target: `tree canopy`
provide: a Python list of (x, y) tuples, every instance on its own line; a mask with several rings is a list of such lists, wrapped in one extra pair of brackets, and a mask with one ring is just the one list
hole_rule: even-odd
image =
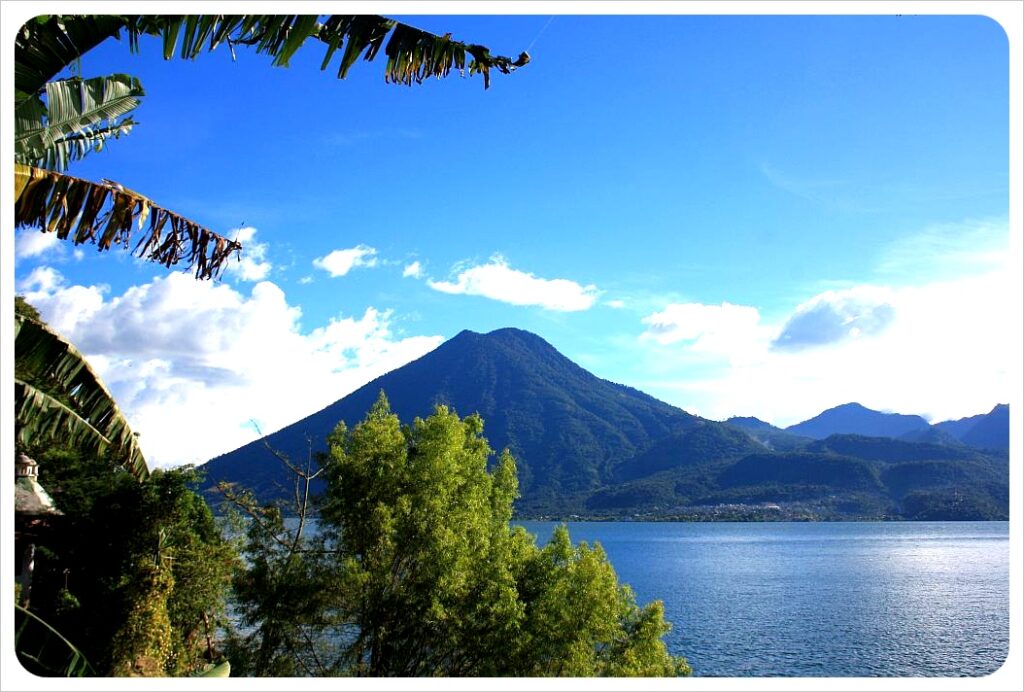
[(327, 488), (321, 509), (321, 529), (333, 544), (338, 581), (350, 590), (340, 605), (340, 619), (350, 624), (354, 632), (340, 659), (351, 674), (411, 676), (462, 675), (482, 676), (623, 675), (659, 676), (689, 674), (685, 659), (670, 656), (661, 638), (669, 630), (660, 601), (639, 608), (629, 587), (621, 585), (601, 546), (573, 545), (563, 525), (545, 548), (538, 547), (533, 536), (510, 522), (518, 485), (514, 458), (505, 450), (489, 471), (490, 450), (479, 415), (463, 418), (441, 405), (431, 415), (403, 428), (382, 393), (364, 420), (350, 431), (341, 423), (330, 437), (326, 462)]

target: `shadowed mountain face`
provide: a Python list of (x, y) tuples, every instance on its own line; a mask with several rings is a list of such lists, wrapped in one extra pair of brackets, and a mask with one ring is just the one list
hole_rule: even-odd
[(999, 404), (988, 413), (952, 421), (937, 423), (933, 427), (950, 435), (964, 444), (975, 448), (997, 450), (1009, 450), (1009, 406), (1005, 404)]
[(767, 431), (776, 432), (784, 432), (780, 429), (770, 424), (755, 417), (745, 417), (735, 416), (728, 419), (724, 422), (734, 427), (756, 432), (763, 432)]
[(797, 451), (807, 446), (812, 440), (808, 437), (786, 431), (754, 417), (732, 417), (725, 421), (726, 426), (743, 431), (751, 438), (769, 450), (780, 452)]
[(920, 416), (878, 412), (855, 403), (849, 403), (829, 409), (806, 421), (787, 427), (786, 432), (816, 439), (823, 439), (834, 434), (850, 434), (877, 437), (899, 437), (917, 430), (925, 430), (930, 427), (928, 422)]
[[(379, 378), (324, 409), (267, 437), (267, 444), (293, 459), (306, 459), (311, 439), (314, 451), (323, 449), (326, 435), (342, 420), (350, 427), (362, 420), (381, 390), (385, 392), (393, 410), (405, 424), (430, 414), (436, 404), (445, 404), (463, 416), (478, 412), (485, 421), (484, 434), (497, 452), (508, 446), (518, 462), (522, 498), (518, 506), (527, 509), (536, 498), (548, 503), (563, 494), (589, 491), (609, 480), (613, 465), (649, 447), (656, 439), (685, 432), (701, 424), (702, 420), (634, 389), (603, 380), (582, 369), (536, 335), (518, 329), (502, 329), (486, 334), (464, 331), (421, 358)], [(208, 487), (220, 480), (241, 481), (262, 497), (282, 494), (275, 484), (289, 484), (280, 462), (257, 441), (206, 463)]]

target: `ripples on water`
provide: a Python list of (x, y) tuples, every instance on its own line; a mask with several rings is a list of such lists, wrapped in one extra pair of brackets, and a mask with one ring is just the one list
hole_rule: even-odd
[[(1008, 654), (1009, 623), (1007, 522), (769, 523), (568, 523), (573, 541), (600, 541), (622, 580), (632, 586), (640, 603), (663, 599), (667, 619), (675, 626), (665, 639), (672, 653), (686, 655), (698, 676), (982, 676), (999, 669)], [(556, 523), (522, 522), (542, 543), (547, 541)]]

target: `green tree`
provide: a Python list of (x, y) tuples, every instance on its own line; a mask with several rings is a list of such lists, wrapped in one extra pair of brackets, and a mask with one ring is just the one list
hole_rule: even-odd
[(130, 580), (132, 587), (128, 595), (128, 613), (126, 621), (116, 634), (112, 643), (111, 674), (117, 676), (159, 676), (165, 673), (172, 656), (172, 631), (167, 602), (175, 584), (169, 568), (159, 558), (155, 561), (145, 557), (138, 560)]
[(72, 450), (55, 448), (38, 455), (43, 481), (64, 516), (40, 539), (31, 609), (79, 646), (100, 674), (188, 674), (222, 658), (218, 632), (228, 625), (227, 604), (233, 574), (239, 566), (237, 548), (225, 539), (206, 502), (191, 489), (199, 483), (198, 472), (188, 467), (155, 471), (142, 483), (107, 460)]
[(669, 630), (659, 601), (640, 609), (628, 587), (621, 586), (601, 547), (573, 546), (564, 526), (542, 550), (524, 529), (509, 524), (517, 487), (514, 459), (505, 451), (492, 471), (487, 468), (491, 451), (483, 435), (483, 422), (476, 414), (463, 419), (445, 407), (403, 429), (382, 393), (365, 419), (350, 431), (342, 424), (332, 433), (325, 465), (328, 483), (321, 511), (324, 532), (333, 543), (338, 573), (348, 590), (340, 616), (352, 625), (354, 634), (341, 656), (349, 674), (416, 676), (455, 675), (507, 676), (678, 675), (690, 673), (686, 660), (669, 655), (661, 638)]
[(233, 601), (242, 632), (231, 632), (226, 646), (234, 674), (285, 677), (298, 675), (325, 676), (340, 673), (336, 643), (346, 637), (345, 625), (337, 616), (340, 599), (347, 590), (340, 582), (323, 535), (306, 531), (311, 510), (311, 483), (322, 471), (313, 469), (312, 454), (302, 468), (283, 456), (277, 456), (294, 474), (295, 488), (293, 507), (259, 506), (252, 493), (221, 484), (219, 488), (228, 503), (233, 531), (246, 530), (242, 551), (247, 567), (237, 572), (234, 581)]

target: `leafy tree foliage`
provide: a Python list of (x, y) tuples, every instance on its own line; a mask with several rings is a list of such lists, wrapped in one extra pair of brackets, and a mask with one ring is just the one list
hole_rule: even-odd
[(26, 301), (24, 297), (20, 295), (15, 297), (15, 314), (30, 318), (38, 321), (42, 321), (42, 317), (36, 308)]
[(56, 449), (38, 454), (42, 481), (64, 514), (39, 540), (39, 549), (33, 585), (32, 609), (81, 649), (101, 674), (187, 674), (222, 656), (215, 645), (217, 629), (227, 623), (226, 607), (231, 575), (238, 565), (237, 552), (224, 538), (205, 501), (192, 490), (200, 478), (194, 469), (157, 470), (143, 483), (109, 461), (74, 451)]
[(669, 629), (659, 602), (639, 608), (629, 588), (621, 585), (600, 546), (573, 546), (563, 526), (548, 546), (539, 549), (530, 534), (509, 524), (518, 489), (514, 459), (506, 450), (491, 471), (486, 467), (491, 450), (483, 436), (483, 421), (476, 414), (463, 419), (442, 405), (432, 415), (403, 428), (382, 393), (365, 419), (350, 431), (341, 423), (329, 438), (326, 494), (322, 508), (323, 532), (333, 544), (337, 574), (347, 590), (338, 616), (354, 628), (340, 659), (346, 673), (409, 676), (459, 675), (506, 676), (678, 675), (690, 673), (685, 660), (669, 655), (661, 638)]
[[(308, 494), (302, 495), (296, 507), (299, 516), (286, 519), (279, 506), (258, 507), (251, 492), (237, 493), (227, 489), (229, 499), (246, 513), (249, 519), (242, 550), (248, 567), (235, 575), (233, 602), (241, 630), (229, 634), (226, 650), (234, 674), (283, 677), (332, 675), (341, 671), (336, 644), (347, 636), (346, 628), (337, 616), (339, 602), (346, 591), (333, 567), (322, 535), (308, 535), (305, 529)], [(239, 529), (236, 514), (232, 523)]]
[(136, 565), (128, 597), (129, 609), (127, 620), (114, 638), (111, 671), (115, 676), (157, 676), (163, 674), (172, 654), (171, 649), (172, 630), (167, 605), (168, 598), (174, 589), (174, 581), (167, 566), (156, 563), (147, 557), (140, 559)]

